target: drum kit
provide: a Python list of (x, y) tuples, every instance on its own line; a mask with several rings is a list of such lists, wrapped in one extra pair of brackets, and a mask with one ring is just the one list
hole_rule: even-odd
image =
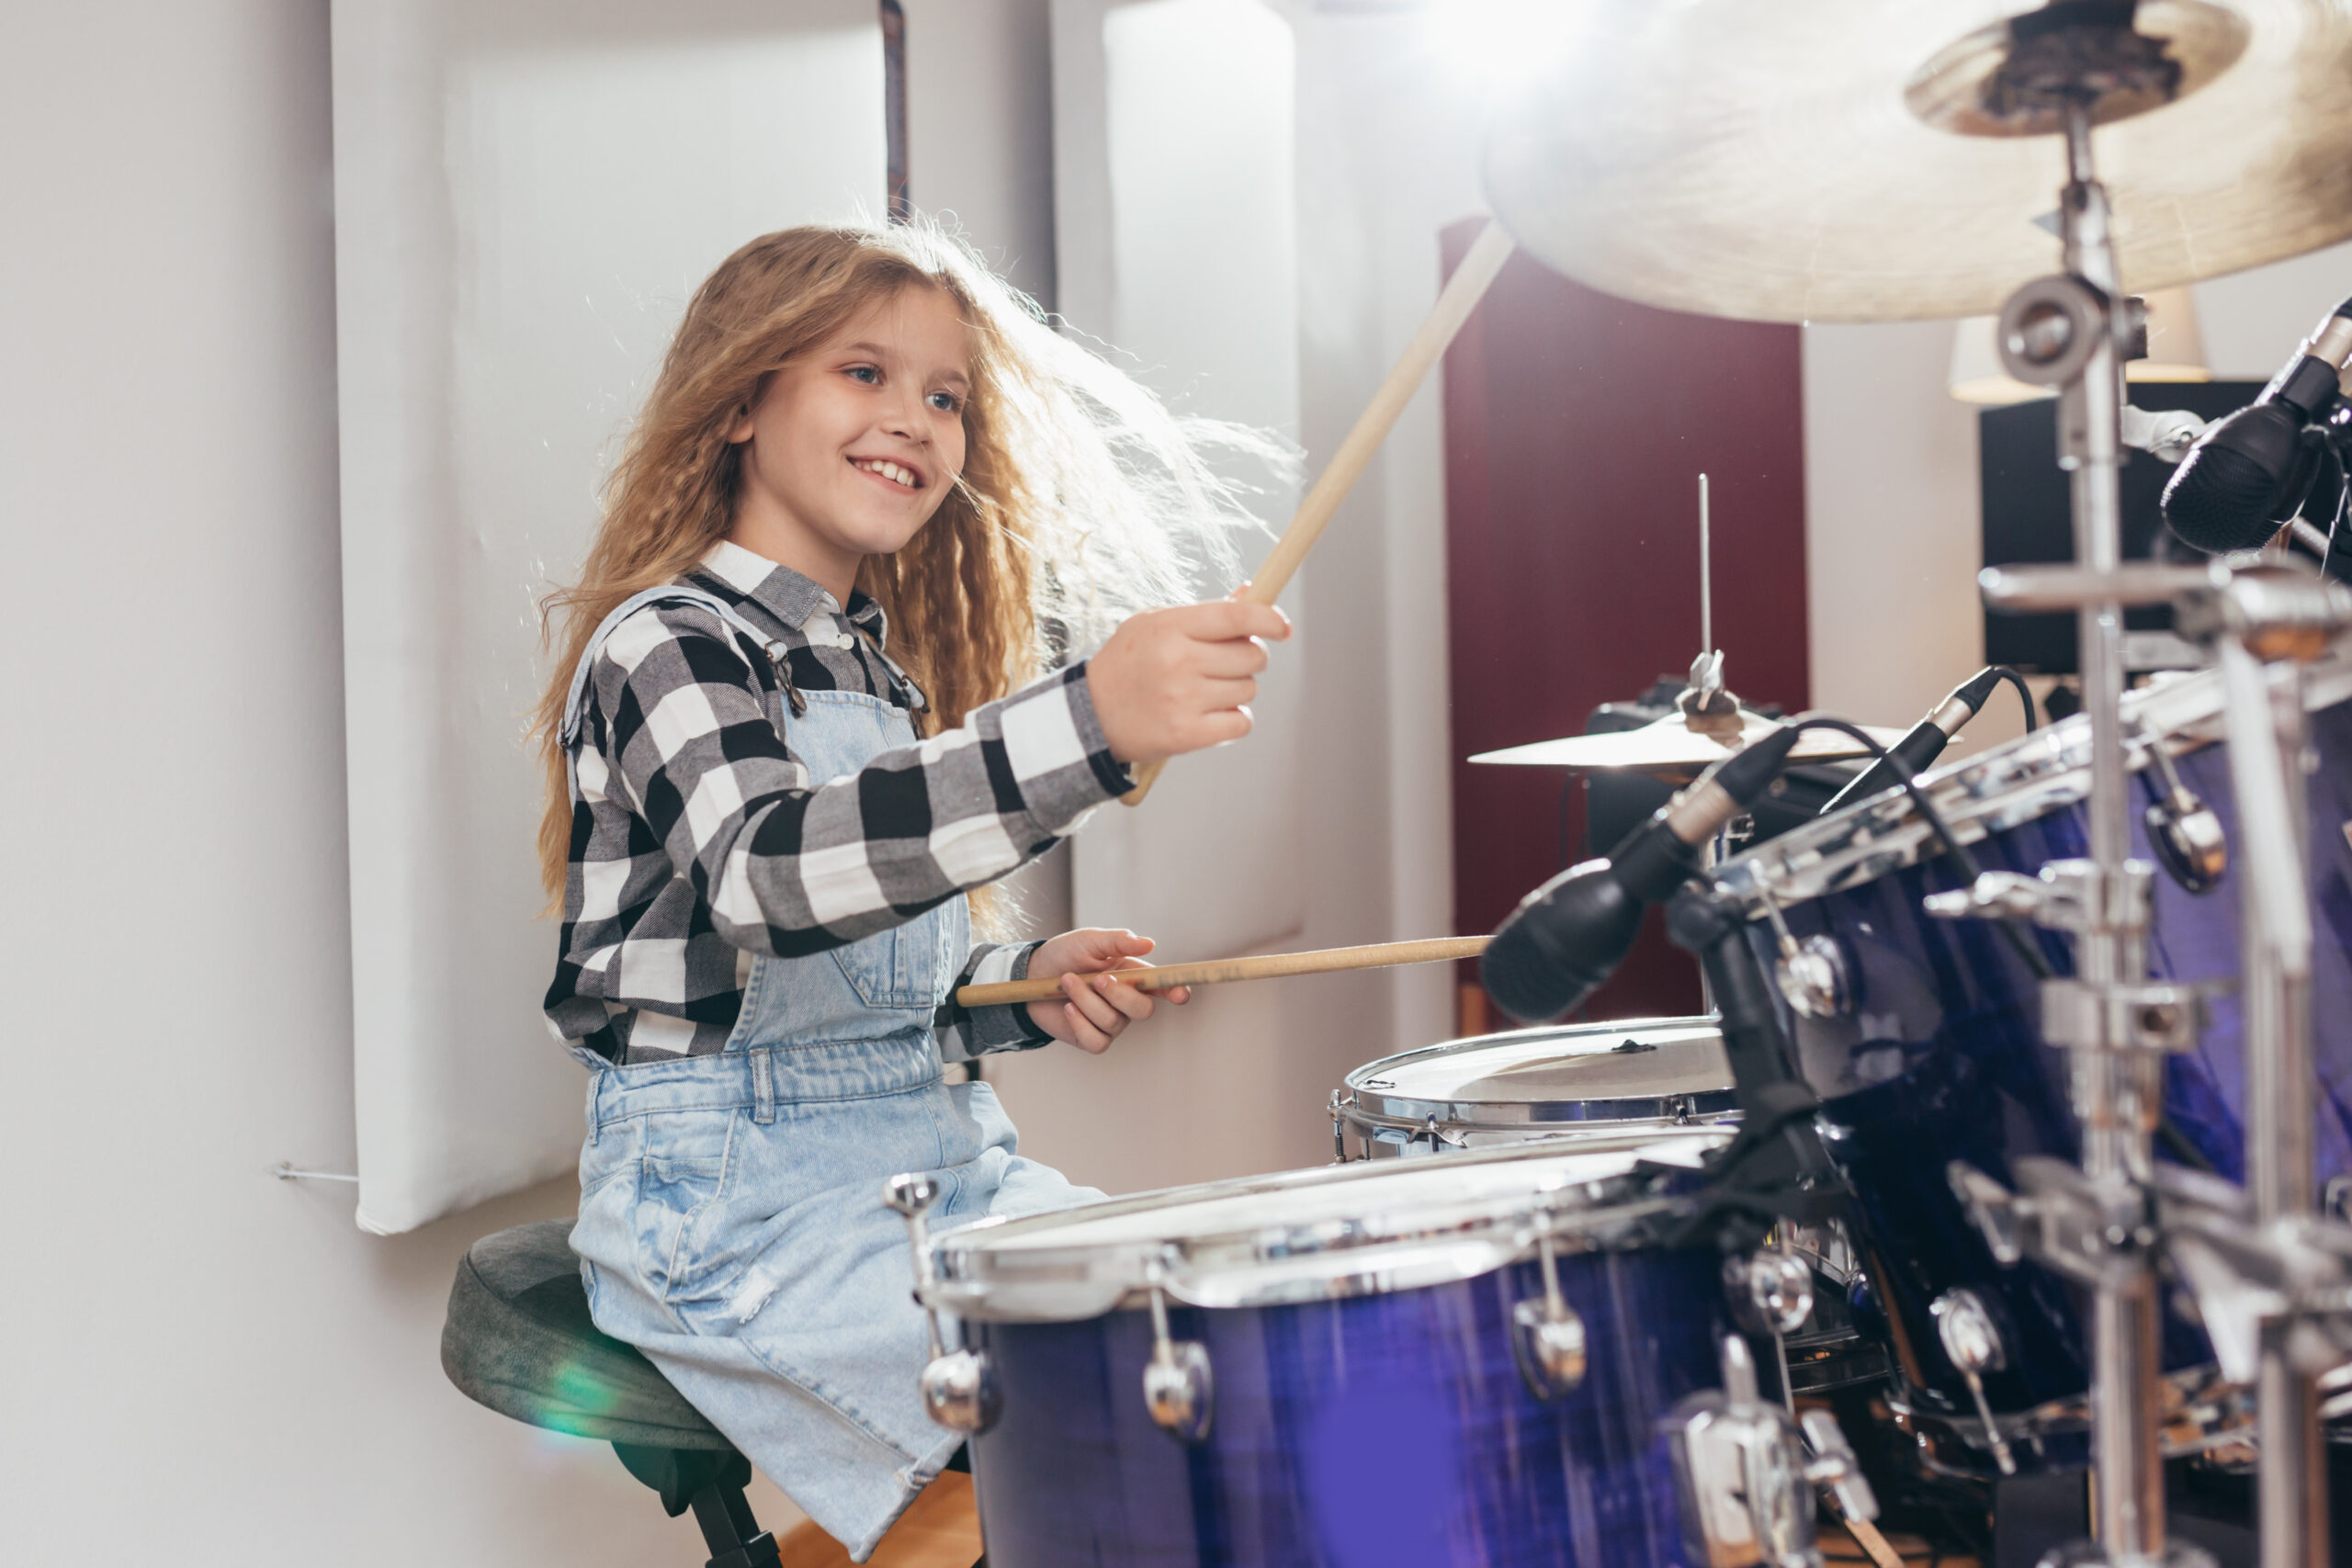
[[(2327, 1562), (2326, 1395), (2352, 1358), (2352, 1226), (2333, 1210), (2352, 1172), (2352, 595), (2273, 558), (2127, 568), (2118, 547), (2120, 373), (2139, 318), (2127, 295), (2296, 254), (2352, 234), (2352, 8), (2334, 0), (2060, 0), (2049, 5), (1602, 0), (1554, 77), (1503, 113), (1489, 142), (1488, 194), (1515, 241), (1571, 276), (1655, 305), (1753, 319), (1888, 320), (1998, 311), (2008, 372), (2055, 390), (2079, 547), (2073, 567), (1988, 570), (1983, 591), (1996, 609), (2079, 613), (2084, 712), (1752, 845), (1678, 863), (1668, 924), (1709, 980), (1710, 1015), (1526, 1029), (1409, 1050), (1355, 1068), (1329, 1100), (1335, 1164), (930, 1233), (934, 1177), (896, 1179), (935, 1345), (922, 1387), (935, 1418), (969, 1437), (988, 1551), (1008, 1568), (1101, 1564), (1683, 1564), (1694, 1568), (1819, 1564), (1824, 1510), (1889, 1568), (1875, 1495), (1986, 1516), (2008, 1478), (2088, 1473), (2090, 1540), (2051, 1540), (2045, 1563), (2193, 1564), (2211, 1558), (2166, 1529), (2166, 1461), (2250, 1472), (2262, 1568)], [(1702, 691), (1683, 715), (1559, 761), (1699, 777), (1678, 801), (1701, 801), (1755, 727)], [(2209, 666), (2126, 689), (2121, 610), (2165, 601)]]

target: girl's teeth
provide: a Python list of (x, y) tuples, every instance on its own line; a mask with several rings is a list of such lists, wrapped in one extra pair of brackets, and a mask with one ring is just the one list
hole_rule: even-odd
[(859, 465), (867, 470), (910, 488), (916, 487), (916, 479), (912, 472), (888, 461), (875, 461)]

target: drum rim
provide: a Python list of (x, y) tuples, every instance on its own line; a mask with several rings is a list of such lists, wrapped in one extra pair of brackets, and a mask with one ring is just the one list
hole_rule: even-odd
[[(1589, 1101), (1577, 1103), (1622, 1108), (1608, 1114), (1577, 1117), (1467, 1120), (1449, 1120), (1442, 1115), (1390, 1115), (1372, 1111), (1344, 1100), (1334, 1106), (1334, 1116), (1340, 1125), (1363, 1137), (1375, 1137), (1382, 1133), (1410, 1134), (1407, 1141), (1430, 1138), (1433, 1125), (1438, 1143), (1456, 1151), (1475, 1147), (1463, 1140), (1476, 1136), (1507, 1141), (1559, 1143), (1583, 1136), (1633, 1135), (1646, 1128), (1669, 1131), (1696, 1126), (1737, 1126), (1741, 1119), (1735, 1089), (1661, 1100)], [(1480, 1144), (1478, 1149), (1499, 1145)]]
[[(1871, 882), (1941, 852), (1906, 794), (1879, 796), (1791, 829), (1713, 868), (1712, 881), (1752, 919), (1763, 917), (1769, 904), (1783, 908)], [(2089, 790), (2090, 734), (2087, 715), (2076, 715), (1968, 759), (1931, 770), (1917, 779), (1957, 839), (1965, 845), (2031, 822), (2086, 799)], [(2175, 757), (2205, 748), (2225, 739), (2220, 672), (2206, 671), (2165, 680), (2124, 695), (2125, 732), (2152, 728)], [(2352, 698), (2352, 655), (2339, 649), (2306, 668), (2306, 711), (2319, 711)], [(2150, 763), (2146, 747), (2134, 744), (2127, 761), (2135, 773)]]
[[(1358, 1128), (1401, 1130), (1406, 1124), (1422, 1128), (1434, 1117), (1442, 1131), (1513, 1131), (1532, 1126), (1607, 1126), (1617, 1122), (1673, 1121), (1720, 1113), (1735, 1106), (1734, 1083), (1726, 1056), (1719, 1086), (1680, 1092), (1602, 1098), (1515, 1100), (1427, 1100), (1367, 1087), (1367, 1080), (1381, 1073), (1506, 1043), (1544, 1037), (1605, 1036), (1669, 1029), (1711, 1031), (1721, 1053), (1720, 1026), (1712, 1015), (1681, 1015), (1535, 1027), (1463, 1037), (1394, 1054), (1359, 1066), (1345, 1076), (1333, 1103), (1334, 1113)], [(1622, 1107), (1599, 1116), (1588, 1112), (1586, 1107)]]
[[(1075, 1322), (1147, 1303), (1155, 1286), (1175, 1302), (1206, 1308), (1245, 1308), (1390, 1293), (1485, 1275), (1535, 1255), (1539, 1229), (1548, 1228), (1559, 1251), (1572, 1253), (1645, 1245), (1661, 1223), (1696, 1210), (1695, 1197), (1660, 1192), (1641, 1168), (1641, 1151), (1679, 1152), (1688, 1169), (1732, 1142), (1732, 1129), (1702, 1124), (1575, 1140), (1535, 1140), (1453, 1155), (1433, 1162), (1356, 1162), (1161, 1189), (1026, 1216), (991, 1216), (931, 1240), (933, 1281), (924, 1303), (973, 1321)], [(1425, 1202), (1405, 1214), (1393, 1201), (1383, 1213), (1284, 1224), (1277, 1220), (1172, 1239), (1162, 1236), (1006, 1249), (989, 1245), (1005, 1235), (1192, 1202), (1265, 1195), (1334, 1183), (1440, 1176), (1470, 1165), (1558, 1162), (1609, 1152), (1627, 1156), (1624, 1168), (1605, 1175), (1531, 1182), (1524, 1190)]]

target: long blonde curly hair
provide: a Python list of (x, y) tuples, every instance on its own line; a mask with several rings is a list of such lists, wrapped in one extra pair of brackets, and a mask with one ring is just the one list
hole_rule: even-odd
[(886, 226), (808, 226), (765, 234), (736, 250), (695, 292), (604, 493), (603, 517), (576, 582), (543, 601), (543, 631), (559, 650), (532, 727), (547, 773), (538, 849), (546, 890), (560, 901), (567, 877), (572, 810), (560, 731), (572, 675), (596, 626), (627, 598), (689, 571), (731, 527), (743, 448), (728, 438), (738, 411), (758, 400), (765, 378), (815, 350), (872, 303), (914, 287), (941, 288), (961, 308), (971, 352), (965, 470), (930, 521), (896, 554), (865, 558), (857, 583), (888, 615), (891, 652), (929, 697), (925, 732), (959, 725), (971, 708), (1012, 691), (1057, 658), (1086, 649), (1133, 610), (1193, 597), (1198, 581), (1231, 580), (1233, 525), (1252, 522), (1231, 456), (1281, 474), (1290, 454), (1261, 432), (1176, 415), (1120, 368), (1057, 332), (1033, 302), (1003, 283), (960, 238), (922, 218)]

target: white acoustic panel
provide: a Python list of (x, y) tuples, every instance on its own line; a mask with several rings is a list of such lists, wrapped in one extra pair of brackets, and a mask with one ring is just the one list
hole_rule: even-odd
[[(1073, 329), (1107, 342), (1180, 411), (1298, 434), (1299, 396), (1294, 46), (1289, 24), (1256, 0), (1057, 0), (1054, 14), (1057, 272), (1061, 309)], [(1164, 959), (1211, 957), (1278, 944), (1306, 922), (1301, 659), (1297, 641), (1276, 649), (1255, 707), (1257, 729), (1242, 743), (1172, 761), (1141, 808), (1105, 808), (1073, 841), (1074, 915), (1080, 925), (1127, 926), (1158, 938)], [(1257, 510), (1276, 525), (1287, 521), (1297, 496), (1289, 489), (1258, 498)], [(1306, 637), (1305, 593), (1296, 583), (1283, 602)], [(1271, 536), (1241, 539), (1242, 558), (1253, 566), (1272, 545)], [(1229, 592), (1232, 581), (1201, 581), (1204, 597)]]
[(340, 427), (360, 1225), (391, 1233), (571, 1168), (577, 1157), (583, 1075), (548, 1035), (538, 1007), (556, 956), (557, 925), (542, 917), (534, 849), (541, 779), (523, 730), (547, 670), (537, 643), (537, 600), (574, 574), (596, 518), (596, 491), (693, 288), (739, 243), (774, 228), (879, 212), (884, 197), (883, 58), (874, 0), (666, 0), (660, 6), (520, 0), (334, 0), (333, 18)]

